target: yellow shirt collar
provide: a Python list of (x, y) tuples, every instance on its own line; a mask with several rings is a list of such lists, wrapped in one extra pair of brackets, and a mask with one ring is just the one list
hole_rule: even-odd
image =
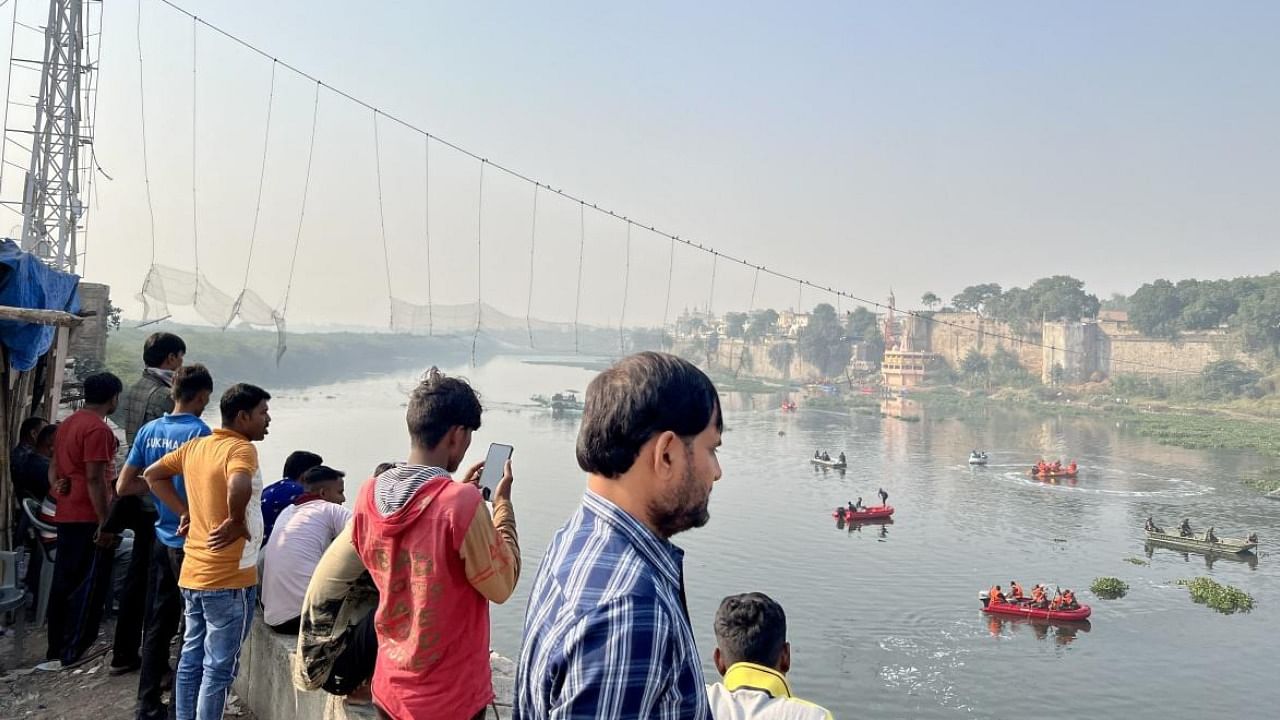
[(783, 674), (774, 669), (748, 662), (739, 662), (731, 666), (725, 674), (723, 681), (726, 688), (731, 692), (744, 688), (762, 691), (774, 698), (788, 698), (792, 697), (789, 686)]

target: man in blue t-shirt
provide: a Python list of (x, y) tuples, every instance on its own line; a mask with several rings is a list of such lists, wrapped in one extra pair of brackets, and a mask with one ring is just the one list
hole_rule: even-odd
[(294, 500), (304, 492), (303, 486), (298, 481), (306, 471), (323, 464), (323, 459), (317, 453), (300, 450), (290, 453), (285, 462), (281, 480), (265, 487), (261, 496), (264, 531), (262, 543), (265, 547), (278, 517), (283, 510), (293, 504)]
[[(155, 504), (158, 515), (155, 525), (155, 537), (148, 574), (137, 713), (137, 720), (165, 719), (168, 715), (162, 696), (165, 676), (172, 672), (169, 663), (170, 644), (177, 631), (182, 611), (182, 599), (178, 586), (186, 529), (183, 519), (158, 500)], [(211, 434), (211, 430), (200, 418), (210, 400), (214, 382), (204, 365), (194, 364), (176, 370), (171, 384), (175, 403), (173, 412), (143, 425), (138, 432), (117, 482), (117, 493), (122, 496), (146, 494), (149, 488), (141, 475), (145, 469), (165, 455), (190, 440)], [(184, 485), (180, 476), (174, 478), (175, 489), (186, 498)]]

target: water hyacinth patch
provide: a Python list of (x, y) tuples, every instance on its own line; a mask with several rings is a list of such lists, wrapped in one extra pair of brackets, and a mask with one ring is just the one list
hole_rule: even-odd
[(1127, 584), (1118, 578), (1112, 577), (1100, 577), (1094, 580), (1090, 588), (1092, 593), (1100, 598), (1109, 599), (1118, 599), (1124, 597), (1127, 593), (1129, 588)]
[(1207, 605), (1224, 614), (1232, 614), (1238, 612), (1246, 613), (1252, 610), (1254, 603), (1253, 598), (1245, 592), (1233, 586), (1223, 585), (1207, 577), (1202, 576), (1190, 580), (1182, 579), (1177, 581), (1178, 585), (1186, 586), (1194, 602)]

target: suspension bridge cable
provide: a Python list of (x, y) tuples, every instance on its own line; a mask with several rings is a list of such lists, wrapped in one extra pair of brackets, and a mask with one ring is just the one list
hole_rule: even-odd
[[(670, 239), (669, 262), (665, 296), (662, 327), (660, 340), (665, 340), (665, 328), (667, 327), (669, 319), (669, 309), (671, 297), (674, 268), (674, 259), (676, 243), (676, 239), (672, 236)], [(665, 346), (665, 342), (659, 342), (660, 346)]]
[(199, 267), (198, 216), (197, 185), (197, 129), (198, 87), (197, 83), (198, 57), (198, 29), (200, 24), (198, 18), (192, 15), (192, 139), (192, 224), (194, 255), (195, 259), (194, 267), (197, 280), (195, 293), (194, 297), (198, 298), (200, 272)]
[(712, 315), (717, 267), (718, 267), (718, 253), (711, 251), (712, 259), (712, 264), (709, 287), (707, 310), (708, 315)]
[[(315, 82), (337, 95), (365, 108), (379, 113), (410, 131), (424, 135), (461, 154), (481, 162), (516, 179), (536, 185), (569, 201), (579, 203), (584, 210), (588, 203), (584, 198), (536, 179), (505, 165), (492, 161), (477, 153), (428, 131), (407, 120), (386, 112), (348, 92), (331, 85), (287, 62), (279, 60), (280, 65), (307, 79)], [(641, 227), (654, 234), (671, 240), (674, 254), (674, 244), (678, 243), (703, 252), (714, 252), (730, 262), (753, 268), (783, 281), (796, 282), (800, 287), (800, 302), (803, 303), (803, 289), (806, 285), (872, 308), (887, 310), (891, 307), (884, 303), (839, 290), (752, 262), (702, 245), (651, 225), (645, 225), (613, 211), (591, 203), (593, 210)], [(222, 28), (198, 17), (170, 0), (155, 0), (160, 3), (202, 25), (250, 51), (274, 60), (275, 56)], [(972, 328), (960, 323), (935, 319), (921, 311), (903, 310), (894, 307), (895, 311), (920, 320), (971, 332)], [(1051, 345), (996, 333), (984, 333), (985, 335), (1057, 351), (1082, 354), (1083, 351), (1055, 348)], [(1124, 364), (1172, 373), (1185, 373), (1189, 371), (1136, 361), (1113, 359), (1112, 364)]]
[(256, 243), (256, 236), (260, 215), (262, 196), (265, 182), (271, 126), (276, 76), (276, 62), (272, 62), (264, 134), (259, 180), (250, 237), (248, 256), (246, 262), (241, 294), (247, 289), (251, 265)]
[(535, 257), (538, 199), (539, 186), (535, 184), (533, 188), (532, 218), (531, 223), (530, 250), (530, 258), (527, 302), (526, 307), (526, 321), (530, 347), (534, 348), (534, 338), (532, 328), (532, 309), (533, 287), (535, 272)]
[[(149, 173), (149, 162), (146, 123), (145, 98), (145, 79), (141, 32), (142, 14), (142, 0), (137, 1), (137, 11), (136, 40), (138, 53), (139, 83), (139, 111), (142, 167), (149, 222), (151, 259), (150, 266), (154, 269), (156, 258), (156, 232), (154, 206)], [(142, 289), (145, 293), (146, 287)]]
[[(8, 131), (8, 116), (10, 105), (10, 98), (13, 78), (12, 71), (14, 66), (11, 61), (7, 69), (7, 77), (3, 116), (0, 120), (0, 130), (7, 139)], [(17, 10), (17, 3), (13, 1), (9, 50), (8, 58), (12, 58), (14, 54), (14, 48), (17, 24), (16, 18)], [(6, 167), (5, 158), (8, 142), (0, 143), (0, 190), (3, 186), (4, 167)]]
[(433, 335), (432, 271), (430, 233), (430, 149), (431, 137), (424, 137), (424, 238), (426, 250), (427, 309), (428, 317), (428, 337)]
[(580, 201), (580, 237), (579, 258), (573, 323), (574, 329), (574, 349), (575, 353), (579, 352), (579, 327), (580, 305), (585, 249), (585, 202)]
[(482, 234), (484, 179), (486, 161), (481, 160), (480, 165), (477, 216), (477, 266), (476, 309), (476, 323), (472, 341), (471, 356), (472, 366), (476, 366), (476, 349), (482, 321), (482, 271), (483, 267), (482, 246)]
[(619, 352), (625, 352), (625, 318), (628, 298), (631, 263), (631, 226), (628, 222), (626, 225), (626, 255), (625, 264), (624, 283), (619, 321)]
[(316, 82), (313, 103), (313, 110), (303, 188), (299, 219), (295, 236), (295, 241), (288, 273), (285, 293), (280, 308), (281, 315), (287, 314), (287, 309), (300, 246), (300, 242), (305, 219), (311, 177), (318, 117), (318, 108), (320, 84)]
[(392, 286), (391, 267), (390, 263), (385, 220), (380, 149), (379, 126), (378, 120), (379, 112), (375, 109), (373, 113), (373, 136), (375, 148), (375, 171), (380, 234), (384, 258), (385, 275), (389, 306), (389, 327), (394, 325), (394, 300)]

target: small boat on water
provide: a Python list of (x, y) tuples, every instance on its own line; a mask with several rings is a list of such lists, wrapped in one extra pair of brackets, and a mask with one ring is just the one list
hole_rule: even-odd
[(1014, 603), (1006, 603), (990, 602), (988, 591), (981, 591), (978, 596), (983, 605), (982, 612), (992, 614), (1014, 616), (1035, 619), (1070, 622), (1077, 622), (1086, 620), (1091, 614), (1091, 608), (1086, 605), (1081, 605), (1077, 608), (1068, 610), (1053, 610), (1033, 607), (1029, 601), (1025, 601)]
[(1033, 477), (1044, 479), (1063, 478), (1073, 478), (1078, 476), (1078, 469), (1074, 470), (1065, 468), (1059, 471), (1050, 471), (1038, 472), (1033, 470), (1029, 473)]
[(1196, 534), (1185, 536), (1178, 533), (1147, 529), (1146, 534), (1147, 540), (1154, 544), (1185, 550), (1208, 553), (1235, 555), (1248, 553), (1252, 553), (1257, 546), (1256, 537), (1241, 539), (1217, 537), (1207, 538), (1208, 533)]
[(972, 451), (968, 459), (968, 464), (973, 465), (986, 465), (988, 462), (988, 458), (987, 453), (984, 452)]
[(798, 404), (794, 401), (785, 401), (781, 403), (781, 410), (785, 412), (795, 412), (798, 408)]
[(578, 399), (576, 391), (567, 390), (561, 393), (556, 393), (549, 397), (541, 395), (531, 396), (530, 400), (537, 405), (558, 412), (580, 412), (584, 409), (582, 402)]
[(836, 458), (832, 458), (826, 459), (819, 457), (817, 458), (810, 458), (811, 463), (816, 466), (832, 469), (844, 469), (847, 467), (847, 463)]
[(844, 522), (858, 522), (885, 519), (891, 517), (894, 512), (894, 507), (886, 505), (879, 506), (867, 506), (853, 513), (848, 512), (847, 508), (837, 508), (833, 513), (833, 517)]

